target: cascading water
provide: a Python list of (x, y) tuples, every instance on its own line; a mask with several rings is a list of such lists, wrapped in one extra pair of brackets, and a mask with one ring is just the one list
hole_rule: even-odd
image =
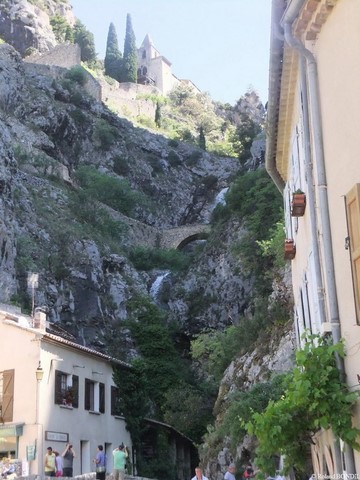
[(158, 294), (161, 288), (162, 284), (164, 280), (169, 274), (171, 272), (166, 272), (157, 276), (155, 280), (150, 289), (150, 295), (156, 302)]
[(225, 187), (227, 188), (224, 188), (216, 195), (214, 204), (214, 208), (219, 204), (225, 205), (226, 203), (225, 199), (225, 195), (229, 189), (229, 187)]

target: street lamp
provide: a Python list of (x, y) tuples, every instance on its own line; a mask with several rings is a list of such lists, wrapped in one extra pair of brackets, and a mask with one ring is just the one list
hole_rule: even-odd
[(38, 383), (39, 382), (42, 380), (44, 373), (44, 372), (41, 366), (41, 361), (39, 361), (39, 363), (35, 373), (36, 373), (36, 377)]

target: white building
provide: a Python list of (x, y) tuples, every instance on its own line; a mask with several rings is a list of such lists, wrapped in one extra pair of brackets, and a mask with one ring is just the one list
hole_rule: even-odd
[(11, 455), (23, 462), (23, 474), (42, 474), (44, 458), (48, 446), (61, 453), (68, 441), (72, 444), (76, 454), (74, 462), (74, 475), (95, 471), (93, 461), (99, 444), (103, 445), (108, 458), (107, 468), (110, 472), (112, 468), (112, 450), (123, 441), (132, 453), (130, 433), (126, 430), (125, 420), (117, 406), (119, 395), (113, 380), (113, 365), (122, 368), (125, 376), (130, 366), (123, 362), (46, 331), (46, 315), (40, 310), (35, 312), (34, 318), (22, 315), (18, 308), (0, 304), (0, 336), (1, 340), (0, 357), (0, 457)]
[(158, 88), (163, 95), (167, 95), (173, 88), (181, 84), (187, 85), (197, 93), (201, 93), (194, 83), (189, 80), (183, 79), (179, 79), (172, 73), (171, 66), (171, 62), (156, 49), (150, 36), (147, 33), (140, 47), (137, 51), (137, 61), (138, 65), (137, 78), (137, 83), (141, 84), (154, 86)]

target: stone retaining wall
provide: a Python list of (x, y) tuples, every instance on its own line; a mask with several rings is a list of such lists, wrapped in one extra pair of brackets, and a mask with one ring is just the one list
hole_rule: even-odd
[(102, 96), (102, 101), (118, 114), (122, 116), (126, 116), (130, 115), (134, 117), (141, 116), (145, 116), (155, 120), (156, 103), (149, 96), (160, 96), (161, 92), (154, 86), (143, 85), (132, 83), (119, 83), (115, 80), (110, 84), (105, 80), (101, 80)]

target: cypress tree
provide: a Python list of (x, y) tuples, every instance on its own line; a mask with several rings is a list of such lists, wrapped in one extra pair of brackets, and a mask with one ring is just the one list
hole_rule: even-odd
[(155, 118), (155, 123), (158, 128), (162, 127), (161, 126), (161, 107), (159, 102), (158, 101), (156, 105)]
[(200, 126), (199, 133), (199, 147), (204, 150), (206, 150), (206, 142), (204, 130), (203, 126)]
[(118, 47), (118, 41), (115, 27), (113, 23), (110, 23), (107, 40), (106, 51), (105, 59), (104, 60), (105, 74), (119, 81), (121, 67), (122, 55)]
[(86, 28), (79, 20), (77, 20), (74, 29), (74, 42), (80, 45), (81, 53), (81, 61), (86, 62), (91, 62), (96, 60), (96, 53), (95, 48), (94, 35), (89, 31)]
[(132, 27), (132, 23), (130, 14), (127, 14), (126, 28), (126, 32), (124, 46), (124, 51), (121, 72), (120, 81), (124, 82), (128, 82), (137, 83), (137, 53), (135, 35)]

